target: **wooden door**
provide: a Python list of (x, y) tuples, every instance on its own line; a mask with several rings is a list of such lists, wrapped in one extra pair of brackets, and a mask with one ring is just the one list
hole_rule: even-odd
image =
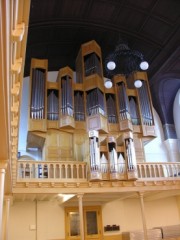
[[(101, 240), (102, 238), (102, 220), (101, 207), (97, 206), (92, 206), (94, 207), (84, 207), (83, 211), (84, 223), (84, 230), (85, 240)], [(66, 208), (65, 211), (65, 223), (66, 239), (69, 240), (80, 240), (80, 222), (78, 208), (74, 207), (75, 208)]]

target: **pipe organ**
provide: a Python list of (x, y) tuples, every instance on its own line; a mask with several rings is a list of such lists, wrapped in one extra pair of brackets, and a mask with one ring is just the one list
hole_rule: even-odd
[[(89, 166), (89, 180), (120, 180), (137, 179), (137, 172), (136, 163), (144, 160), (143, 141), (155, 137), (155, 129), (153, 115), (152, 104), (146, 72), (136, 72), (127, 78), (122, 75), (117, 75), (112, 78), (113, 86), (111, 89), (105, 89), (104, 84), (101, 49), (95, 41), (91, 41), (82, 45), (76, 59), (76, 66), (75, 73), (69, 66), (60, 69), (57, 78), (57, 82), (50, 82), (47, 78), (48, 64), (47, 60), (32, 59), (31, 66), (30, 87), (29, 130), (27, 142), (27, 146), (39, 147), (38, 139), (41, 137), (45, 138), (44, 144), (41, 148), (43, 160), (54, 161), (74, 161), (86, 161)], [(134, 79), (140, 79), (143, 83), (141, 89), (135, 89), (134, 84)], [(28, 142), (33, 139), (33, 144)], [(29, 136), (33, 134), (33, 138)]]

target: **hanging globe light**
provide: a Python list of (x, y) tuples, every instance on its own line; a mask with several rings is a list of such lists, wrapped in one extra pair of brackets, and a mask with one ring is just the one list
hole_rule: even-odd
[(149, 65), (147, 61), (142, 61), (140, 64), (140, 68), (143, 70), (147, 70), (149, 67)]
[(134, 82), (134, 86), (137, 88), (143, 87), (142, 86), (142, 81), (141, 80), (137, 80)]
[(114, 70), (116, 67), (116, 65), (114, 61), (109, 61), (107, 64), (107, 68), (110, 70)]

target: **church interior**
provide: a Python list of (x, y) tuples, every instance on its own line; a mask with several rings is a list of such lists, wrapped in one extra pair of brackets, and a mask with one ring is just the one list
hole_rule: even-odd
[(0, 2), (0, 77), (1, 81), (0, 94), (0, 213), (0, 240), (154, 240), (180, 240), (180, 66), (180, 0), (86, 0), (5, 0)]

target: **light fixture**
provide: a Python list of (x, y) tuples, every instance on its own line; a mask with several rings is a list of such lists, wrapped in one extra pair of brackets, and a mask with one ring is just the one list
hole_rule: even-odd
[(109, 61), (107, 64), (107, 68), (110, 70), (114, 70), (116, 66), (115, 62), (113, 61)]
[(120, 39), (114, 51), (106, 57), (105, 61), (105, 65), (108, 78), (118, 74), (122, 74), (126, 76), (130, 75), (133, 72), (138, 71), (147, 70), (149, 66), (148, 62), (145, 61), (142, 53), (136, 50), (131, 50), (126, 43), (125, 43)]
[(104, 82), (104, 86), (108, 89), (110, 89), (112, 86), (113, 85), (111, 79), (106, 78)]
[(149, 65), (147, 61), (142, 61), (140, 64), (140, 68), (143, 70), (147, 70), (149, 67)]
[(141, 88), (142, 86), (142, 81), (140, 80), (135, 80), (134, 85), (136, 88)]

